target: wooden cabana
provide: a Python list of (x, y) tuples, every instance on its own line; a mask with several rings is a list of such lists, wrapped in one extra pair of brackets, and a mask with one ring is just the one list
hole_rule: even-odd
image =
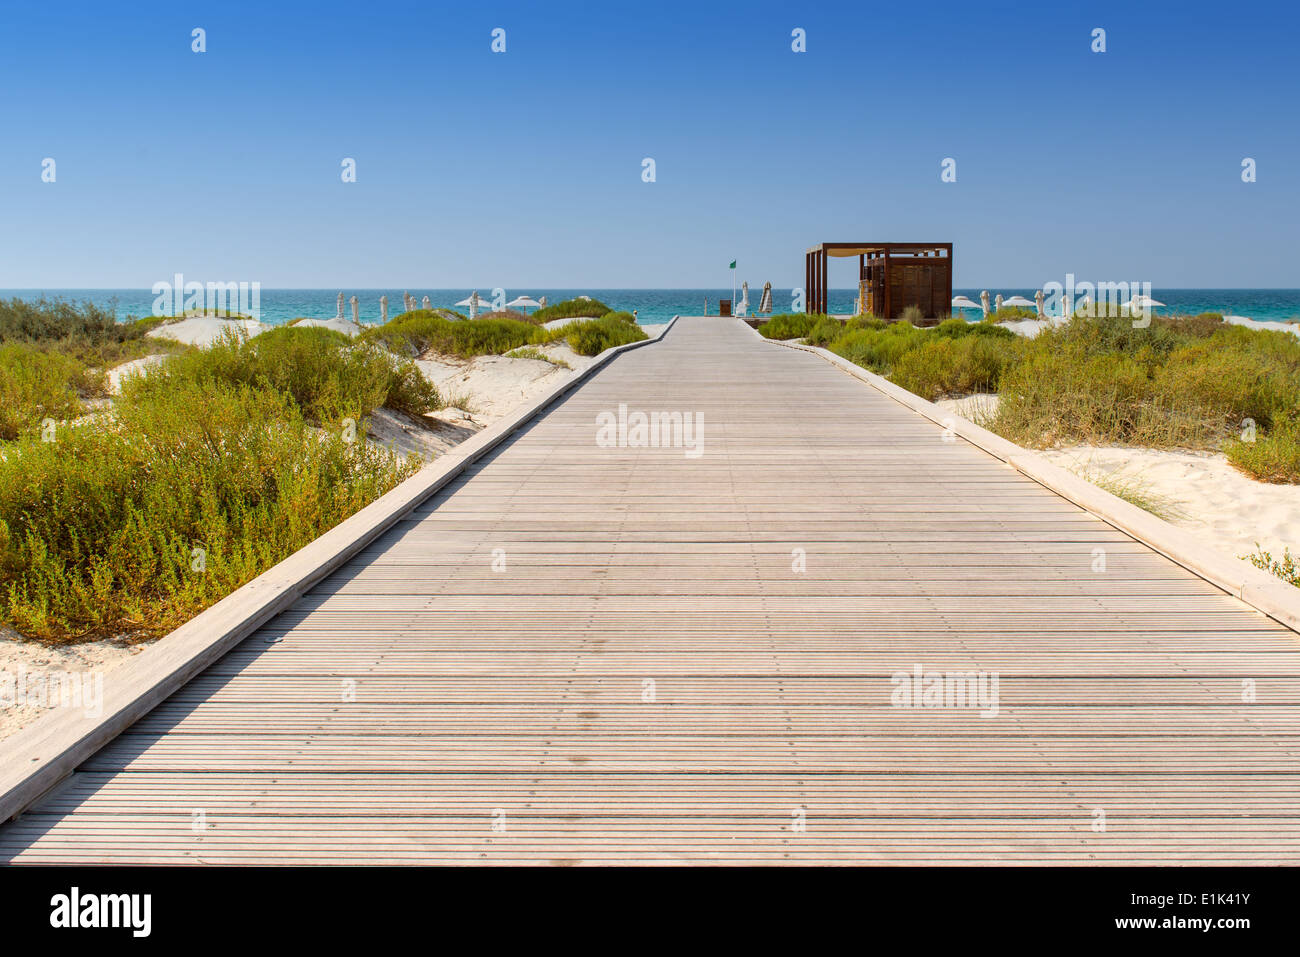
[(928, 319), (950, 313), (952, 296), (952, 243), (821, 243), (806, 252), (805, 302), (807, 313), (826, 313), (828, 296), (827, 259), (857, 256), (859, 260), (859, 296), (866, 311), (880, 318), (897, 320), (908, 306), (917, 306)]

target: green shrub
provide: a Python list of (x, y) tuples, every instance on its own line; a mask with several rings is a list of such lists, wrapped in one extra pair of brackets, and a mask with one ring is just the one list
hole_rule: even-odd
[(173, 379), (166, 390), (128, 390), (112, 413), (59, 431), (53, 443), (28, 437), (7, 447), (0, 466), (0, 619), (29, 637), (53, 642), (108, 637), (147, 638), (165, 633), (315, 538), (419, 469), (418, 460), (402, 462), (362, 441), (348, 442), (342, 430), (321, 433), (311, 430), (287, 394), (211, 378)]
[(1218, 313), (1201, 313), (1195, 316), (1168, 316), (1153, 314), (1151, 318), (1154, 325), (1167, 327), (1190, 337), (1199, 338), (1206, 338), (1224, 326), (1222, 315)]
[(908, 323), (898, 322), (887, 324), (880, 328), (869, 327), (847, 331), (829, 345), (829, 349), (857, 364), (886, 375), (903, 354), (918, 347), (928, 333)]
[(576, 298), (549, 305), (536, 310), (531, 316), (531, 320), (536, 323), (543, 323), (558, 319), (577, 318), (598, 318), (612, 311), (611, 307), (596, 299), (586, 299)]
[(1235, 440), (1229, 443), (1225, 451), (1230, 462), (1242, 472), (1260, 481), (1275, 483), (1300, 484), (1300, 422), (1289, 420), (1277, 422), (1265, 436), (1257, 433), (1254, 442)]
[(399, 316), (387, 323), (363, 334), (363, 340), (382, 342), (386, 348), (401, 355), (418, 356), (429, 350), (468, 359), (480, 355), (498, 355), (526, 345), (534, 345), (546, 341), (545, 332), (532, 323), (508, 319), (478, 318), (471, 320), (450, 320), (431, 310), (419, 310)]
[(1117, 354), (1095, 356), (1037, 350), (1030, 358), (1005, 370), (1000, 381), (1000, 401), (992, 430), (1020, 444), (1035, 447), (1049, 446), (1070, 439), (1099, 444), (1127, 442), (1143, 431), (1144, 409), (1152, 389), (1145, 366), (1128, 355)]
[(947, 395), (997, 391), (1002, 372), (1012, 353), (1005, 343), (981, 336), (967, 336), (959, 338), (926, 338), (918, 346), (903, 353), (894, 363), (890, 377), (891, 381), (929, 400)]
[(418, 416), (442, 406), (436, 390), (410, 361), (399, 359), (369, 340), (350, 340), (347, 336), (326, 328), (281, 326), (250, 338), (230, 331), (209, 348), (175, 356), (145, 377), (133, 378), (123, 385), (124, 394), (154, 395), (178, 388), (181, 383), (212, 381), (270, 389), (292, 400), (308, 421), (322, 424), (335, 423), (347, 417), (358, 421), (378, 407), (385, 406)]
[(821, 316), (816, 323), (812, 326), (805, 339), (805, 343), (823, 348), (827, 346), (842, 334), (844, 327), (840, 320), (830, 316)]
[(905, 307), (900, 315), (901, 321), (915, 325), (919, 325), (926, 318), (924, 313), (919, 306), (914, 305), (910, 305)]
[(1190, 336), (1170, 326), (1153, 323), (1145, 327), (1134, 327), (1132, 318), (1118, 317), (1087, 318), (1075, 315), (1067, 324), (1046, 329), (1033, 340), (1039, 348), (1049, 351), (1071, 351), (1087, 356), (1095, 356), (1122, 353), (1138, 359), (1150, 367), (1162, 360), (1177, 348), (1190, 343)]
[(891, 381), (926, 399), (931, 400), (951, 391), (951, 383), (956, 374), (956, 349), (951, 339), (933, 339), (925, 342), (918, 347), (903, 353), (893, 365)]
[(885, 320), (878, 318), (873, 315), (867, 313), (851, 317), (845, 322), (844, 331), (854, 331), (864, 329), (884, 329), (888, 324)]
[(806, 337), (815, 325), (826, 317), (821, 314), (798, 313), (772, 315), (767, 321), (758, 327), (758, 332), (766, 338), (782, 340)]
[(103, 392), (103, 375), (89, 371), (78, 359), (58, 352), (52, 352), (24, 342), (0, 343), (0, 440), (16, 439), (22, 432), (33, 429), (46, 417), (62, 420), (74, 418), (83, 412), (82, 397)]
[(1001, 339), (1008, 341), (1017, 341), (1019, 337), (1009, 329), (991, 323), (981, 322), (972, 323), (959, 318), (945, 320), (931, 330), (929, 334), (936, 337), (957, 339), (974, 336)]
[(611, 313), (597, 319), (566, 324), (551, 331), (554, 338), (564, 338), (575, 353), (586, 356), (595, 356), (609, 348), (647, 339), (648, 337), (638, 325), (631, 321), (630, 313)]
[[(1296, 423), (1300, 421), (1300, 340), (1286, 331), (1261, 330), (1223, 324), (1218, 314), (1207, 313), (1192, 317), (1152, 317), (1151, 324), (1136, 327), (1129, 315), (1077, 316), (1063, 325), (1045, 328), (1031, 340), (986, 320), (974, 324), (951, 318), (926, 331), (903, 322), (885, 325), (877, 320), (849, 320), (827, 348), (927, 398), (984, 391), (999, 391), (1002, 400), (987, 426), (1008, 439), (1035, 448), (1063, 442), (1107, 442), (1154, 447), (1219, 448), (1251, 419), (1262, 434), (1255, 443), (1233, 442), (1227, 454), (1244, 472), (1275, 482), (1296, 481)], [(816, 330), (818, 343), (834, 332), (826, 324)]]
[(51, 342), (65, 340), (83, 340), (88, 342), (106, 340), (118, 340), (131, 337), (126, 325), (117, 323), (114, 313), (99, 307), (88, 301), (79, 306), (67, 301), (42, 299), (30, 301), (16, 299), (0, 300), (0, 341)]
[(166, 321), (161, 318), (149, 318), (120, 322), (116, 321), (114, 313), (87, 302), (77, 305), (61, 300), (42, 299), (33, 301), (14, 299), (0, 301), (0, 342), (38, 345), (47, 352), (57, 352), (74, 358), (86, 365), (104, 368), (151, 353), (181, 352), (187, 347), (169, 340), (146, 337), (146, 333)]
[(1177, 405), (1205, 419), (1207, 433), (1237, 431), (1243, 419), (1252, 418), (1259, 426), (1270, 426), (1275, 418), (1292, 410), (1300, 400), (1284, 369), (1273, 366), (1265, 359), (1242, 349), (1209, 340), (1175, 350), (1158, 370), (1154, 378), (1154, 392), (1172, 406)]

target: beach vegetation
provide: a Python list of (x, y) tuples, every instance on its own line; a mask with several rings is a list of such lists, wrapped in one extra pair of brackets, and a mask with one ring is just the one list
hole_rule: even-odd
[(386, 323), (362, 334), (364, 340), (378, 342), (399, 355), (417, 357), (431, 350), (438, 353), (468, 359), (481, 355), (499, 355), (520, 347), (545, 342), (545, 332), (532, 323), (512, 319), (478, 318), (471, 320), (450, 320), (432, 310), (417, 310), (402, 314)]
[(310, 424), (322, 426), (333, 425), (347, 418), (357, 421), (383, 406), (417, 417), (442, 407), (437, 391), (410, 360), (396, 356), (370, 340), (356, 341), (339, 332), (322, 327), (280, 326), (250, 337), (229, 329), (211, 347), (174, 356), (145, 376), (130, 379), (123, 386), (124, 394), (162, 393), (179, 388), (182, 383), (213, 381), (273, 391), (291, 401)]
[(1261, 435), (1257, 434), (1251, 442), (1239, 437), (1229, 442), (1225, 450), (1228, 460), (1240, 471), (1259, 481), (1283, 484), (1300, 484), (1300, 422), (1293, 418), (1275, 422), (1272, 429)]
[(783, 340), (806, 337), (816, 324), (827, 317), (822, 314), (800, 313), (784, 313), (771, 316), (767, 321), (758, 327), (758, 331), (764, 338)]
[[(948, 320), (927, 331), (902, 322), (876, 327), (847, 322), (826, 347), (847, 359), (872, 370), (928, 399), (982, 392), (996, 392), (1001, 398), (985, 427), (1021, 445), (1042, 448), (1067, 443), (1119, 444), (1154, 448), (1222, 449), (1242, 472), (1272, 482), (1300, 481), (1297, 447), (1300, 417), (1300, 342), (1291, 333), (1224, 324), (1216, 313), (1187, 317), (1153, 317), (1151, 324), (1135, 326), (1131, 316), (1077, 317), (1065, 324), (1046, 327), (1034, 338), (1019, 337), (995, 323)], [(818, 330), (818, 343), (835, 330), (826, 326)]]
[(1272, 553), (1263, 549), (1256, 542), (1256, 550), (1253, 554), (1242, 557), (1249, 561), (1256, 567), (1296, 587), (1300, 587), (1300, 557), (1292, 555), (1289, 548), (1284, 549), (1282, 559), (1274, 559)]
[(131, 380), (110, 411), (57, 431), (53, 442), (28, 435), (3, 446), (0, 468), (0, 619), (27, 637), (55, 643), (106, 638), (141, 640), (164, 634), (316, 538), (420, 468), (418, 457), (402, 460), (339, 429), (313, 429), (290, 390), (236, 381), (221, 375), (169, 375), (167, 388), (150, 388), (154, 374)]
[(581, 318), (598, 318), (613, 311), (611, 307), (594, 298), (573, 298), (545, 306), (534, 311), (529, 319), (536, 323), (543, 323), (558, 319)]
[(846, 323), (832, 316), (819, 316), (812, 326), (804, 339), (806, 344), (824, 348), (841, 335)]
[(565, 340), (575, 353), (585, 356), (595, 356), (609, 348), (644, 340), (649, 338), (629, 313), (612, 311), (596, 319), (570, 323), (548, 330), (547, 341)]
[(507, 358), (529, 359), (546, 362), (566, 369), (573, 368), (564, 358), (549, 355), (534, 347), (529, 346), (514, 350), (506, 354)]
[(76, 358), (57, 351), (50, 351), (26, 342), (0, 342), (0, 440), (14, 440), (25, 430), (35, 430), (46, 418), (61, 421), (74, 418), (86, 411), (85, 399), (104, 392), (104, 375), (90, 369)]

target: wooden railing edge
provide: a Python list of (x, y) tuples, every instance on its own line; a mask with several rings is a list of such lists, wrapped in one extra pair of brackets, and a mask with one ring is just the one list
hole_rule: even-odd
[(74, 769), (274, 616), (288, 608), (320, 580), (351, 559), (413, 509), (553, 403), (624, 352), (660, 341), (677, 321), (675, 316), (654, 337), (605, 350), (588, 366), (570, 375), (535, 401), (480, 432), (356, 513), (106, 674), (99, 714), (87, 717), (84, 708), (57, 707), (0, 742), (0, 822), (12, 820), (62, 782)]
[(1004, 462), (1031, 479), (1063, 497), (1292, 630), (1300, 633), (1300, 590), (1261, 570), (1208, 548), (1189, 533), (1125, 501), (1035, 453), (1021, 447), (825, 349), (800, 343), (767, 339), (751, 329), (764, 342), (815, 354), (823, 359)]

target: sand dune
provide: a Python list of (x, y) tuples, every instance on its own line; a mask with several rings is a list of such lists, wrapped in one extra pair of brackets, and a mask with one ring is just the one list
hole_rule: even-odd
[(230, 319), (213, 316), (195, 316), (162, 325), (148, 332), (148, 336), (158, 338), (168, 338), (185, 344), (203, 347), (212, 345), (228, 330), (241, 331), (251, 336), (256, 335), (270, 327), (255, 320)]

